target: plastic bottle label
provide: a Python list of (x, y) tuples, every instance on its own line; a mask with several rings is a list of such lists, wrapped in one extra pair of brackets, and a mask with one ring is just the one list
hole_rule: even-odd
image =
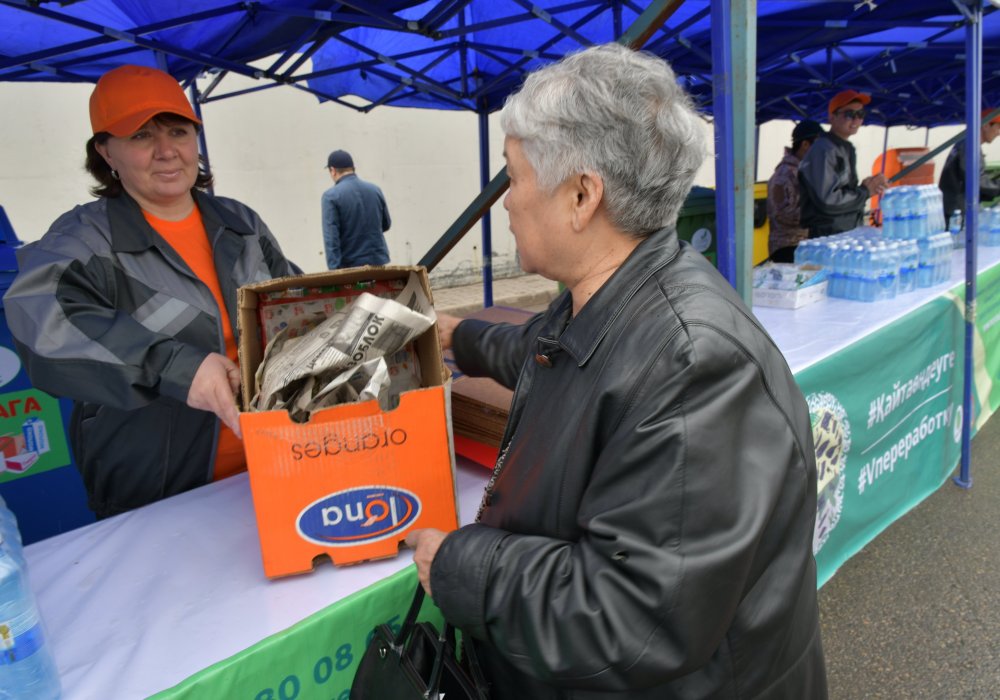
[(33, 610), (29, 610), (17, 618), (0, 623), (0, 666), (12, 664), (25, 659), (41, 649), (44, 644), (42, 629), (36, 614)]

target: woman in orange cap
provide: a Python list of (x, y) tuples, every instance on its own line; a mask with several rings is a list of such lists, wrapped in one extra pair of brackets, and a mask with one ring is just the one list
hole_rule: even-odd
[(207, 194), (213, 176), (200, 165), (196, 138), (201, 124), (179, 84), (167, 73), (150, 67), (124, 65), (101, 76), (89, 100), (93, 137), (86, 143), (86, 168), (99, 184), (91, 190), (99, 199), (61, 215), (42, 238), (18, 251), (20, 272), (5, 297), (7, 319), (33, 386), (75, 401), (70, 437), (92, 510), (100, 517), (115, 515), (245, 469), (235, 396), (240, 382), (237, 363), (236, 292), (240, 285), (298, 272), (256, 213), (237, 201)]

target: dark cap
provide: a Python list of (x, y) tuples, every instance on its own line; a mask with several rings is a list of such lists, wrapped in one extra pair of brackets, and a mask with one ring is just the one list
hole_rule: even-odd
[(343, 150), (335, 150), (328, 155), (327, 167), (339, 169), (354, 168), (353, 160), (350, 154)]
[(819, 122), (807, 119), (800, 122), (795, 126), (792, 132), (792, 137), (793, 143), (808, 140), (812, 141), (825, 131)]

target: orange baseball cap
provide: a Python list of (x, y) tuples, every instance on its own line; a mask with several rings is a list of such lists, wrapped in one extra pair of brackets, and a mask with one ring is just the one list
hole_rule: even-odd
[(829, 102), (828, 113), (832, 114), (846, 105), (856, 101), (866, 105), (871, 102), (871, 96), (870, 94), (852, 90), (845, 90), (836, 94)]
[[(985, 118), (992, 112), (998, 108), (992, 107), (983, 110), (981, 114), (981, 118)], [(992, 124), (1000, 124), (1000, 114), (999, 114), (987, 123)]]
[(201, 124), (178, 82), (167, 73), (154, 68), (134, 65), (124, 65), (107, 72), (99, 79), (90, 99), (90, 116), (93, 133), (107, 132), (120, 138), (131, 135), (150, 119), (160, 113), (176, 114), (197, 124)]

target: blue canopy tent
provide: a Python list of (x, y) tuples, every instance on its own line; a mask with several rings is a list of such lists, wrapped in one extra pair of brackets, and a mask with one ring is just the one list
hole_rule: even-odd
[[(92, 82), (113, 66), (132, 62), (161, 67), (190, 86), (196, 105), (282, 85), (305, 91), (346, 108), (367, 111), (383, 105), (472, 111), (480, 117), (483, 191), (420, 262), (432, 268), (507, 188), (504, 170), (491, 179), (486, 150), (487, 118), (531, 69), (591, 43), (620, 40), (667, 58), (706, 115), (714, 118), (718, 160), (733, 167), (717, 168), (717, 204), (720, 269), (746, 299), (749, 294), (753, 153), (752, 124), (775, 119), (823, 118), (829, 93), (848, 86), (877, 95), (869, 124), (926, 126), (963, 123), (977, 127), (979, 104), (1000, 105), (1000, 0), (447, 0), (416, 2), (401, 0), (269, 0), (244, 2), (159, 0), (0, 0), (0, 81)], [(224, 92), (229, 72), (257, 79), (259, 87)], [(483, 224), (486, 303), (491, 303), (488, 217)], [(971, 128), (967, 147), (978, 154), (978, 128)], [(207, 74), (212, 80), (199, 94), (195, 78)], [(967, 301), (974, 304), (974, 281)]]
[[(703, 111), (732, 129), (733, 116), (727, 106), (735, 88), (754, 92), (749, 107), (757, 124), (773, 119), (823, 118), (829, 91), (849, 86), (876, 94), (869, 124), (925, 126), (964, 123), (965, 27), (969, 25), (969, 0), (739, 0), (630, 1), (626, 0), (477, 0), (383, 1), (275, 0), (230, 3), (218, 0), (191, 3), (144, 0), (90, 0), (86, 1), (0, 0), (0, 80), (94, 81), (109, 68), (128, 62), (160, 66), (196, 89), (195, 77), (206, 72), (213, 77), (207, 88), (193, 96), (197, 104), (286, 85), (363, 112), (384, 105), (473, 111), (481, 116), (483, 170), (488, 174), (485, 115), (497, 110), (528, 71), (582, 46), (618, 39), (646, 13), (658, 18), (642, 46), (670, 61)], [(989, 0), (971, 0), (982, 11), (983, 59), (982, 96), (986, 104), (1000, 103), (1000, 16)], [(749, 212), (740, 218), (739, 236), (734, 222), (720, 226), (719, 267), (744, 295), (749, 277)], [(432, 268), (476, 219), (463, 223), (421, 261)], [(226, 93), (222, 90), (229, 72), (256, 78), (260, 86)], [(733, 37), (739, 40), (729, 69), (713, 69)], [(720, 201), (717, 209), (724, 218), (750, 205)], [(487, 295), (490, 285), (488, 232), (483, 247)], [(734, 188), (726, 173), (720, 173), (719, 196)], [(719, 153), (726, 153), (731, 141), (717, 134)], [(736, 172), (748, 169), (742, 158), (734, 159)], [(731, 79), (745, 70), (745, 82)], [(719, 87), (725, 77), (733, 88)], [(476, 207), (476, 218), (489, 208)], [(266, 67), (251, 66), (266, 58)]]

